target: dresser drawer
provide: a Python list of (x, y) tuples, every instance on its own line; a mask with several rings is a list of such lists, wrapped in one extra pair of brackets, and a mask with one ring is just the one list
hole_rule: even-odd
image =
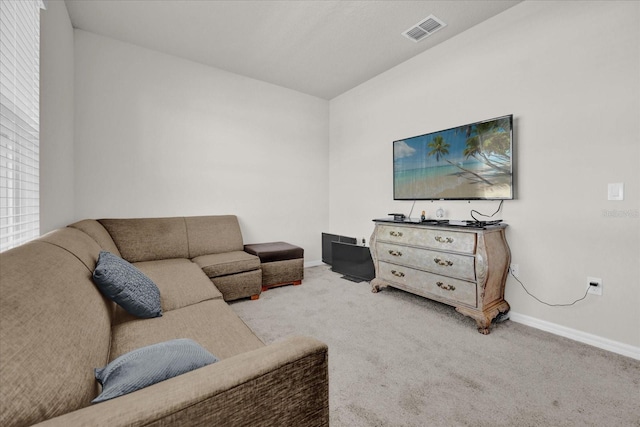
[(410, 227), (405, 226), (383, 225), (379, 225), (378, 237), (376, 238), (380, 241), (432, 248), (456, 252), (474, 254), (476, 249), (476, 233), (460, 232), (444, 229), (439, 230), (435, 229), (427, 229), (420, 226)]
[(398, 245), (387, 243), (379, 243), (376, 248), (378, 259), (380, 260), (412, 267), (416, 267), (438, 274), (456, 277), (461, 279), (474, 281), (476, 280), (475, 269), (475, 258), (472, 256), (455, 254), (426, 249)]
[(380, 278), (385, 281), (402, 289), (413, 291), (420, 294), (427, 293), (438, 297), (438, 299), (445, 299), (454, 302), (465, 304), (473, 307), (477, 307), (476, 290), (476, 284), (439, 275), (393, 264), (385, 262), (379, 262), (379, 269)]

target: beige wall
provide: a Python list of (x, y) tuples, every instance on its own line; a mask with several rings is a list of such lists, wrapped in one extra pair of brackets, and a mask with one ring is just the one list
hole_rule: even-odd
[[(535, 296), (552, 303), (570, 302), (585, 295), (587, 275), (603, 278), (603, 297), (591, 296), (571, 307), (548, 307), (535, 301), (510, 277), (505, 293), (516, 319), (555, 327), (558, 333), (567, 328), (572, 335), (583, 333), (586, 341), (593, 338), (638, 352), (640, 344), (640, 229), (639, 225), (640, 163), (640, 4), (636, 2), (544, 2), (526, 1), (330, 101), (330, 231), (368, 237), (373, 229), (372, 219), (396, 211), (408, 214), (412, 202), (393, 202), (391, 141), (502, 115), (514, 113), (517, 167), (517, 200), (506, 201), (499, 217), (510, 225), (507, 235), (514, 263), (519, 263), (521, 280)], [(497, 208), (498, 202), (416, 202), (414, 216), (424, 210), (431, 216), (440, 205), (451, 219), (468, 219), (471, 208), (490, 214)], [(625, 183), (625, 201), (607, 201), (607, 183)]]
[(74, 92), (74, 50), (73, 31), (64, 1), (48, 1), (46, 10), (41, 11), (40, 79), (40, 230), (42, 234), (70, 223), (74, 218), (74, 144), (74, 106), (73, 102)]
[(77, 218), (167, 216), (229, 214), (238, 215), (246, 243), (282, 240), (304, 247), (306, 261), (320, 259), (320, 233), (328, 227), (328, 101), (80, 30), (75, 30), (75, 214)]

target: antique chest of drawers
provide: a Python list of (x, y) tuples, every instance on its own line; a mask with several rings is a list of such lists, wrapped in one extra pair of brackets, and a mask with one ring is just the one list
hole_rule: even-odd
[(504, 291), (510, 259), (510, 253), (504, 232), (506, 225), (479, 227), (460, 227), (445, 225), (430, 225), (377, 220), (370, 244), (376, 275), (371, 283), (373, 292), (377, 292), (388, 285), (453, 306), (458, 312), (476, 319), (479, 333), (488, 334), (491, 322), (499, 313), (506, 313), (510, 308), (504, 297)]

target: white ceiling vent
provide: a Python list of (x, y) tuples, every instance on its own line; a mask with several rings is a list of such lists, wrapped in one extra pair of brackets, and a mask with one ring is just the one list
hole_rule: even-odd
[(444, 22), (438, 18), (432, 15), (431, 15), (421, 21), (401, 34), (413, 41), (416, 42), (420, 41), (446, 26)]

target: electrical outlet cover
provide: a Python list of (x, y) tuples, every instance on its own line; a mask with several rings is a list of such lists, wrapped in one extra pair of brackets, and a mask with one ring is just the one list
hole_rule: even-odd
[(608, 200), (619, 201), (624, 200), (624, 183), (609, 183), (608, 186)]
[[(587, 283), (589, 287), (588, 289), (588, 293), (600, 296), (602, 296), (602, 291), (603, 287), (602, 280), (601, 278), (589, 277), (587, 277)], [(591, 283), (595, 283), (593, 282), (598, 283), (598, 286), (591, 286)]]

